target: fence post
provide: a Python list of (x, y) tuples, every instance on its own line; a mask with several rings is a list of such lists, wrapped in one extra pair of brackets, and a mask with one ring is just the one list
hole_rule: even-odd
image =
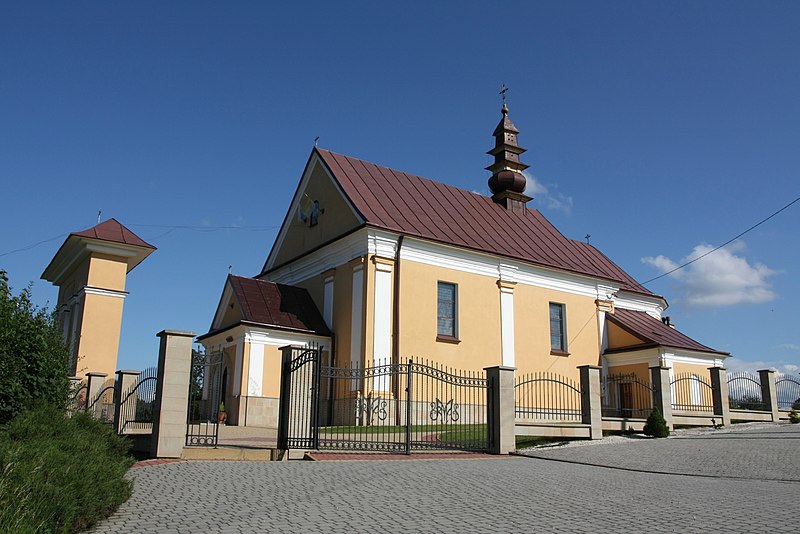
[(767, 408), (772, 414), (772, 418), (773, 422), (779, 422), (780, 416), (777, 400), (777, 397), (775, 371), (771, 369), (765, 369), (763, 370), (758, 370), (760, 381), (763, 402)]
[(80, 406), (80, 392), (76, 391), (82, 386), (82, 381), (80, 377), (76, 376), (71, 376), (68, 378), (69, 382), (69, 397), (70, 401), (67, 406), (68, 412), (71, 415), (77, 411), (85, 408), (86, 399), (84, 399), (84, 406)]
[(288, 450), (289, 417), (289, 410), (291, 390), (291, 372), (290, 368), (292, 356), (292, 346), (285, 346), (280, 348), (282, 355), (282, 360), (280, 380), (279, 414), (278, 423), (277, 448), (280, 450)]
[[(123, 404), (127, 400), (123, 398), (136, 383), (141, 372), (129, 370), (117, 370), (117, 378), (115, 384), (115, 393), (114, 397), (115, 401), (114, 414), (114, 429), (119, 434), (123, 433), (121, 417)], [(135, 403), (137, 399), (134, 398), (127, 401)]]
[(714, 414), (721, 417), (721, 424), (727, 426), (731, 425), (730, 405), (727, 378), (727, 373), (726, 369), (718, 367), (709, 368), (711, 381), (713, 402), (713, 408)]
[(577, 366), (580, 371), (581, 399), (582, 423), (590, 425), (590, 435), (592, 440), (602, 439), (602, 403), (600, 377), (601, 367), (592, 365)]
[(152, 457), (162, 457), (179, 458), (186, 442), (189, 388), (191, 373), (193, 333), (173, 330), (163, 330), (156, 335), (160, 340), (157, 383), (154, 409), (151, 448), (150, 453)]
[(664, 418), (670, 431), (673, 430), (671, 383), (669, 372), (669, 368), (665, 367), (658, 366), (654, 367), (650, 367), (654, 401), (654, 409), (658, 409)]
[(489, 441), (489, 452), (493, 454), (507, 454), (516, 450), (515, 439), (515, 367), (495, 366), (485, 368), (487, 375), (487, 437)]
[(88, 413), (91, 403), (95, 403), (91, 408), (91, 415), (96, 418), (97, 410), (97, 397), (103, 388), (107, 374), (99, 372), (90, 372), (86, 374), (87, 378), (87, 393), (85, 409)]

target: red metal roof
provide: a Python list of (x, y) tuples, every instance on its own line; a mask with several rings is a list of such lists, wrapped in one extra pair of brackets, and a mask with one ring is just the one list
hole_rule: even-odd
[(369, 225), (387, 230), (529, 262), (544, 266), (619, 282), (625, 289), (646, 294), (653, 294), (639, 285), (625, 272), (595, 248), (566, 238), (536, 209), (528, 208), (524, 215), (516, 214), (493, 202), (491, 198), (438, 182), (325, 150), (315, 149), (352, 203)]
[(321, 335), (328, 336), (330, 332), (311, 297), (306, 290), (302, 288), (233, 275), (229, 275), (229, 279), (236, 297), (241, 307), (243, 320), (268, 326), (309, 332)]
[(69, 235), (73, 236), (86, 237), (148, 248), (155, 249), (156, 247), (147, 243), (115, 219), (111, 218), (89, 229), (79, 232), (74, 232)]
[[(729, 353), (716, 350), (702, 344), (644, 312), (617, 308), (614, 313), (606, 315), (609, 321), (652, 344), (700, 352), (705, 352), (729, 356)], [(610, 350), (609, 352), (617, 352), (617, 350)]]

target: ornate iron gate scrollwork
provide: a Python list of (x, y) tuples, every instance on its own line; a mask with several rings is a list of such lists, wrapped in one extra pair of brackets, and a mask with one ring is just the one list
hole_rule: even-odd
[(456, 371), (428, 362), (408, 361), (404, 363), (357, 366), (333, 366), (324, 361), (319, 347), (284, 347), (281, 383), (281, 413), (279, 423), (279, 448), (406, 452), (435, 449), (484, 450), (488, 449), (487, 412), (488, 383), (484, 371)]
[(225, 400), (222, 376), (224, 367), (224, 353), (220, 352), (207, 354), (195, 352), (193, 354), (189, 388), (189, 399), (187, 419), (186, 446), (216, 447), (218, 443), (220, 418), (220, 407)]

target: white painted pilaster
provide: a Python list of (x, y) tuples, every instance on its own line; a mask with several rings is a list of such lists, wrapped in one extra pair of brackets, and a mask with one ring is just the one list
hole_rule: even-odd
[(264, 349), (264, 345), (260, 344), (256, 344), (251, 342), (250, 347), (249, 369), (248, 376), (248, 396), (262, 396), (263, 386)]
[(234, 370), (234, 378), (232, 394), (237, 397), (241, 395), (242, 371), (243, 365), (243, 352), (244, 342), (242, 338), (236, 344)]
[(497, 283), (500, 290), (501, 330), (502, 365), (505, 367), (515, 367), (515, 352), (514, 311), (513, 292), (515, 283), (501, 280), (500, 279)]
[(334, 288), (334, 271), (329, 271), (323, 274), (323, 318), (328, 328), (332, 329), (333, 308)]
[[(363, 326), (363, 315), (364, 267), (363, 263), (358, 263), (353, 266), (351, 317), (350, 362), (353, 367), (362, 366)], [(354, 380), (351, 383), (351, 389), (356, 390), (359, 386), (358, 381)]]
[[(386, 365), (390, 364), (391, 350), (392, 281), (392, 265), (376, 260), (375, 267), (374, 310), (373, 355), (375, 366)], [(373, 389), (377, 391), (388, 391), (388, 375), (374, 377)]]

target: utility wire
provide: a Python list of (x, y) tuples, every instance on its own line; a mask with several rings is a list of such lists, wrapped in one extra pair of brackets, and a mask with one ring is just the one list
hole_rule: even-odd
[(800, 196), (778, 210), (729, 240), (707, 252), (699, 256), (668, 271), (637, 285), (642, 288), (644, 285), (669, 275), (711, 254), (735, 241), (769, 220), (776, 216), (796, 203), (800, 200)]
[(19, 252), (26, 251), (31, 249), (42, 244), (47, 243), (66, 236), (66, 233), (63, 233), (48, 239), (43, 240), (33, 244), (17, 249), (2, 253), (0, 253), (0, 257), (6, 256), (12, 254)]
[(237, 226), (233, 225), (225, 226), (189, 225), (164, 225), (154, 224), (134, 223), (130, 223), (129, 226), (145, 227), (171, 229), (182, 229), (202, 231), (213, 231), (225, 229), (256, 231), (264, 231), (277, 228), (279, 226)]
[[(143, 224), (133, 223), (128, 226), (135, 226), (167, 229), (168, 230), (155, 238), (164, 236), (173, 231), (179, 229), (198, 231), (211, 232), (221, 230), (267, 231), (277, 228), (279, 226), (214, 226), (192, 225), (171, 225)], [(16, 253), (26, 251), (46, 243), (51, 242), (69, 235), (69, 233), (63, 233), (56, 236), (10, 251), (0, 253), (0, 257), (2, 257)]]

